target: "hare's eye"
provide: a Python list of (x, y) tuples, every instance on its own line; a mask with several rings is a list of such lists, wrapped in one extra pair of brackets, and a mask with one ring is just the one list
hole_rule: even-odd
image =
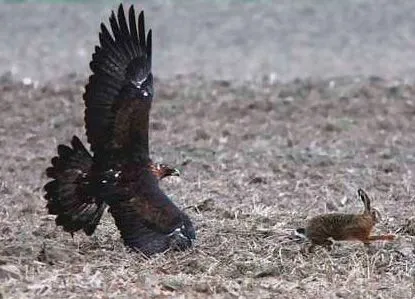
[(371, 214), (373, 218), (377, 221), (379, 221), (381, 218), (380, 212), (378, 210), (374, 209), (373, 210)]

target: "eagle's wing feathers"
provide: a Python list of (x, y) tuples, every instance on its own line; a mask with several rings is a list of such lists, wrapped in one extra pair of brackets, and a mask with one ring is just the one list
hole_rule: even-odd
[[(109, 187), (106, 193), (111, 194), (116, 193), (120, 195), (116, 201), (109, 201), (111, 212), (116, 220), (117, 225), (122, 233), (134, 232), (134, 222), (138, 221), (144, 223), (147, 227), (162, 233), (169, 233), (181, 225), (182, 212), (159, 187), (157, 178), (145, 168), (141, 171), (136, 173), (134, 171), (129, 174), (121, 174), (120, 180), (113, 185)], [(119, 213), (120, 217), (117, 217)]]
[[(110, 203), (110, 211), (125, 243), (130, 246), (137, 247), (146, 244), (151, 247), (146, 240), (152, 235), (156, 234), (158, 239), (154, 246), (168, 245), (171, 240), (176, 234), (181, 236), (178, 243), (179, 247), (186, 248), (191, 245), (191, 240), (195, 238), (195, 234), (193, 226), (188, 216), (179, 209), (159, 187), (157, 180), (150, 172), (145, 171), (139, 175), (139, 179), (135, 181), (128, 180), (124, 183), (119, 184), (116, 188), (120, 190), (124, 190), (124, 196), (118, 200)], [(154, 248), (154, 252), (160, 252), (159, 249)]]
[[(106, 158), (107, 154), (119, 153), (119, 155), (130, 159), (141, 158), (148, 155), (148, 119), (152, 98), (151, 49), (151, 29), (146, 39), (144, 23), (144, 13), (140, 12), (137, 24), (134, 6), (130, 7), (128, 14), (128, 23), (121, 4), (116, 15), (113, 11), (109, 20), (112, 33), (107, 29), (106, 25), (102, 24), (99, 36), (100, 45), (96, 46), (90, 66), (93, 73), (90, 77), (84, 95), (84, 99), (86, 107), (85, 118), (87, 136), (91, 146), (91, 150), (98, 156)], [(139, 152), (133, 155), (132, 152)]]

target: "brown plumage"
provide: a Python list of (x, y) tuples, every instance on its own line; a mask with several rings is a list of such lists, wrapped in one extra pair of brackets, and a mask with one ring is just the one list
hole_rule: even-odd
[(378, 240), (385, 240), (390, 241), (394, 239), (394, 235), (389, 235), (369, 236), (375, 224), (379, 222), (378, 215), (378, 211), (371, 208), (370, 198), (368, 196), (362, 189), (358, 189), (358, 195), (363, 202), (365, 208), (363, 214), (344, 214), (338, 213), (319, 215), (309, 220), (306, 228), (301, 228), (297, 229), (297, 233), (303, 235), (313, 243), (309, 248), (309, 252), (313, 251), (316, 245), (323, 246), (330, 250), (333, 242), (329, 239), (350, 241), (351, 240), (357, 240), (362, 242), (366, 245), (370, 244), (370, 242)]
[(144, 12), (140, 13), (137, 20), (133, 5), (129, 8), (127, 21), (122, 4), (115, 15), (113, 11), (110, 18), (111, 34), (105, 25), (101, 23), (101, 31), (99, 35), (100, 45), (96, 47), (90, 65), (92, 72), (84, 94), (86, 134), (91, 147), (92, 156), (75, 135), (70, 146), (58, 145), (58, 156), (52, 159), (52, 167), (47, 168), (47, 176), (54, 179), (45, 185), (48, 212), (57, 216), (56, 223), (71, 233), (82, 229), (88, 235), (93, 234), (107, 205), (126, 245), (138, 249), (147, 254), (163, 251), (171, 247), (182, 249), (189, 247), (196, 235), (189, 217), (169, 199), (159, 187), (159, 182), (162, 178), (180, 174), (177, 170), (164, 164), (153, 163), (149, 155), (149, 118), (153, 95), (153, 76), (151, 72), (152, 48), (152, 38), (151, 29), (146, 36), (144, 21)]

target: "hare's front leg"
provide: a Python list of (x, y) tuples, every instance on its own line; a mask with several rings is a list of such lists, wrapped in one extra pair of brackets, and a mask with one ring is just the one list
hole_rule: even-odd
[(311, 244), (308, 250), (310, 254), (311, 253), (314, 252), (315, 248), (317, 245), (321, 246), (325, 248), (329, 251), (333, 250), (332, 249), (333, 243), (331, 240), (327, 239), (311, 239)]

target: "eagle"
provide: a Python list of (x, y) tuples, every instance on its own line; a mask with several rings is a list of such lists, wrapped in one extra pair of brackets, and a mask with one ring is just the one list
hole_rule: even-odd
[(90, 145), (89, 152), (77, 136), (73, 136), (70, 146), (60, 144), (57, 148), (58, 155), (51, 159), (52, 166), (46, 169), (46, 174), (51, 180), (44, 187), (48, 213), (56, 216), (55, 221), (58, 226), (62, 226), (64, 231), (71, 233), (82, 230), (88, 235), (93, 234), (104, 212), (108, 209), (114, 219), (125, 245), (148, 255), (163, 252), (169, 249), (184, 250), (191, 247), (196, 237), (194, 228), (190, 218), (159, 188), (159, 181), (165, 177), (179, 175), (178, 170), (165, 164), (153, 163), (149, 153), (149, 118), (153, 97), (152, 52), (152, 30), (146, 34), (143, 10), (137, 17), (133, 4), (125, 15), (122, 3), (118, 9), (117, 15), (113, 10), (109, 20), (111, 33), (103, 22), (99, 36), (99, 45), (95, 47), (90, 66), (92, 73), (83, 95), (85, 106), (85, 125), (87, 140)]

